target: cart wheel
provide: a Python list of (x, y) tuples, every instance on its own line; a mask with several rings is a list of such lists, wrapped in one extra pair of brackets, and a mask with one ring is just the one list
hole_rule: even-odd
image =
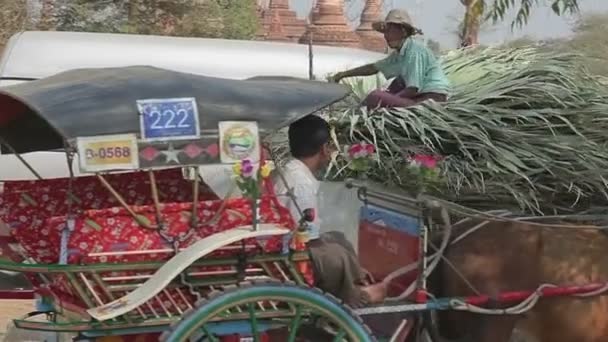
[(191, 312), (185, 314), (181, 320), (175, 323), (161, 336), (161, 341), (170, 342), (181, 342), (202, 341), (206, 342), (239, 341), (238, 335), (254, 342), (281, 341), (295, 342), (306, 341), (315, 342), (330, 341), (375, 342), (370, 330), (355, 313), (332, 296), (323, 293), (319, 290), (290, 283), (272, 282), (244, 283), (235, 286), (226, 287), (224, 291), (213, 291), (206, 300), (201, 300)]

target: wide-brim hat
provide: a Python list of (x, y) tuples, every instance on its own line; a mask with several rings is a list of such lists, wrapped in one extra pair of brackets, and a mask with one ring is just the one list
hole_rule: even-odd
[(412, 28), (415, 31), (419, 31), (414, 25), (412, 20), (410, 16), (407, 11), (400, 9), (392, 9), (387, 15), (384, 21), (373, 22), (372, 27), (373, 29), (379, 32), (384, 33), (388, 24), (396, 24), (401, 25)]

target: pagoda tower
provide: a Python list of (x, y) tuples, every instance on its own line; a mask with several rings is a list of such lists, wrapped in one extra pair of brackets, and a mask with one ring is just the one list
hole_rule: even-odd
[[(269, 40), (274, 40), (269, 38), (271, 27), (274, 19), (278, 16), (283, 33), (289, 40), (296, 42), (303, 36), (306, 30), (306, 20), (298, 19), (296, 12), (291, 10), (289, 6), (288, 0), (270, 0), (266, 9), (261, 9), (259, 16), (261, 25), (261, 29), (257, 37)], [(276, 37), (276, 32), (272, 34)]]
[(304, 43), (308, 43), (309, 39), (309, 34), (312, 34), (313, 44), (361, 48), (362, 47), (360, 37), (349, 27), (344, 14), (344, 0), (318, 0), (316, 7), (313, 10), (313, 15), (312, 24), (309, 29), (299, 42)]
[(271, 11), (270, 14), (272, 16), (270, 19), (270, 24), (268, 32), (266, 36), (265, 35), (265, 40), (272, 41), (294, 41), (286, 35), (283, 24), (282, 24), (280, 15), (278, 11)]
[(363, 48), (374, 51), (381, 52), (387, 52), (387, 45), (385, 40), (383, 34), (373, 30), (372, 25), (375, 22), (382, 20), (382, 0), (367, 0), (363, 12), (362, 12), (360, 24), (356, 31), (360, 38)]

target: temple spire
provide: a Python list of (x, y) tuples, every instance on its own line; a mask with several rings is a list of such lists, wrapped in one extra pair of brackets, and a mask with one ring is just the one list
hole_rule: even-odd
[(299, 41), (307, 44), (309, 35), (312, 32), (312, 39), (314, 44), (353, 47), (361, 47), (361, 42), (359, 37), (356, 33), (352, 31), (348, 24), (344, 14), (344, 0), (318, 0), (316, 6), (313, 10), (313, 15), (312, 24), (309, 28), (309, 32)]
[(383, 35), (372, 28), (372, 24), (377, 21), (382, 20), (382, 0), (367, 0), (363, 12), (362, 12), (360, 24), (356, 32), (360, 37), (362, 42), (362, 46), (366, 49), (380, 52), (384, 52), (388, 49)]

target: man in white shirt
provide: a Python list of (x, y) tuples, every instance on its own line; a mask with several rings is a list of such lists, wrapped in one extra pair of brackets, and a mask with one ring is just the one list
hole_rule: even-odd
[[(293, 123), (289, 128), (289, 146), (293, 158), (280, 170), (286, 182), (277, 175), (274, 180), (275, 190), (280, 202), (290, 210), (296, 222), (300, 221), (303, 210), (312, 209), (314, 220), (310, 224), (309, 241), (308, 245), (315, 276), (315, 286), (334, 295), (353, 307), (359, 307), (380, 302), (386, 297), (386, 286), (382, 283), (368, 285), (365, 276), (365, 272), (360, 266), (354, 249), (341, 232), (331, 232), (320, 234), (320, 223), (318, 212), (318, 195), (320, 183), (315, 176), (326, 168), (331, 159), (330, 128), (327, 122), (318, 116), (310, 115)], [(288, 186), (297, 201), (297, 207), (288, 195)]]

